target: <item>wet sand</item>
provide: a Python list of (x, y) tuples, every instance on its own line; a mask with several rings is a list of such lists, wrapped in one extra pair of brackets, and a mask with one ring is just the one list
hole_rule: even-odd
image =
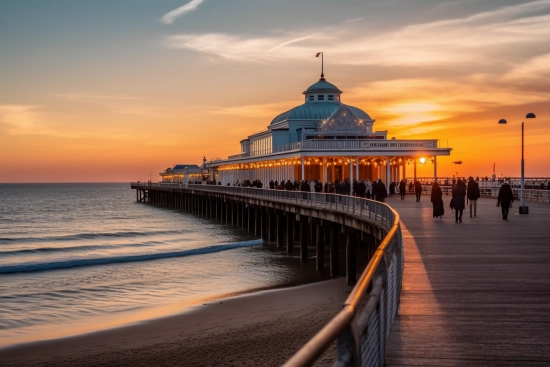
[[(135, 325), (67, 338), (21, 345), (0, 350), (0, 366), (187, 366), (280, 366), (331, 319), (338, 313), (352, 287), (346, 285), (345, 277), (296, 287), (264, 291), (237, 297), (209, 302), (183, 314), (149, 321)], [(318, 362), (318, 366), (330, 366), (334, 363), (335, 350), (333, 345)]]

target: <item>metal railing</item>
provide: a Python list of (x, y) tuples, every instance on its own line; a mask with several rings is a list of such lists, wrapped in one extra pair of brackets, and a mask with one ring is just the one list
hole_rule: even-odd
[[(234, 194), (241, 196), (267, 199), (277, 202), (293, 203), (306, 207), (319, 207), (339, 211), (375, 224), (386, 230), (387, 234), (378, 247), (339, 313), (286, 363), (284, 367), (309, 366), (337, 339), (337, 357), (335, 366), (382, 366), (384, 362), (386, 340), (398, 310), (404, 265), (404, 255), (403, 240), (398, 213), (386, 204), (366, 199), (342, 195), (294, 191), (263, 189), (244, 187), (184, 184), (131, 183), (142, 188), (159, 187)], [(367, 294), (370, 285), (372, 290)]]
[(343, 150), (341, 149), (355, 150), (359, 149), (362, 150), (386, 148), (394, 150), (407, 150), (416, 149), (421, 150), (438, 148), (437, 140), (392, 140), (370, 139), (314, 139), (277, 146), (274, 150), (274, 152), (281, 152), (297, 150)]

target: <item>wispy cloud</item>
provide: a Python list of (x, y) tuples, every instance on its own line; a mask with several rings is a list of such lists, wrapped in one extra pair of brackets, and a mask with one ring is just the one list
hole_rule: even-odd
[(180, 17), (185, 14), (195, 10), (200, 4), (204, 2), (204, 0), (193, 0), (188, 3), (184, 5), (165, 14), (161, 19), (162, 22), (166, 24), (171, 24), (176, 19)]
[(103, 95), (84, 93), (49, 93), (50, 96), (63, 98), (75, 100), (90, 101), (113, 101), (138, 100), (142, 98), (138, 97), (123, 95)]
[(25, 132), (33, 129), (38, 118), (39, 114), (38, 109), (41, 106), (23, 105), (0, 105), (0, 123), (9, 124), (11, 132)]
[(519, 53), (511, 53), (509, 49), (529, 45), (543, 53), (550, 52), (550, 45), (547, 41), (547, 36), (550, 32), (550, 0), (542, 0), (524, 4), (504, 7), (462, 18), (438, 21), (408, 26), (381, 34), (374, 34), (370, 31), (359, 32), (356, 26), (346, 22), (337, 29), (300, 30), (283, 35), (276, 34), (259, 37), (250, 37), (219, 33), (205, 34), (185, 34), (169, 36), (166, 41), (167, 47), (186, 49), (230, 59), (251, 62), (278, 62), (282, 61), (295, 62), (303, 59), (316, 52), (320, 45), (330, 55), (333, 63), (348, 65), (373, 65), (390, 66), (401, 65), (417, 67), (423, 67), (427, 65), (452, 66), (468, 63), (473, 63), (492, 67), (496, 64), (503, 64), (503, 60), (521, 60), (524, 56)]
[(274, 47), (267, 51), (267, 52), (271, 52), (276, 50), (282, 47), (298, 42), (314, 37), (316, 35), (311, 35), (307, 36), (301, 37), (287, 41), (284, 42)]
[(348, 23), (360, 21), (364, 19), (365, 18), (362, 17), (358, 18), (348, 19), (343, 21), (344, 23)]

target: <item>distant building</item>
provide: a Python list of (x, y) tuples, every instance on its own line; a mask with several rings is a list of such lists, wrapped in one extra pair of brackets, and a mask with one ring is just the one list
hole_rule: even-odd
[(435, 178), (437, 174), (437, 156), (450, 156), (451, 148), (438, 148), (438, 140), (400, 140), (387, 138), (387, 131), (373, 131), (374, 121), (364, 110), (341, 103), (342, 90), (322, 78), (304, 91), (304, 103), (276, 116), (264, 131), (255, 133), (240, 142), (241, 152), (226, 159), (209, 162), (204, 165), (212, 178), (224, 185), (246, 180), (252, 181), (258, 179), (265, 183), (271, 180), (313, 180), (318, 179), (323, 182), (348, 179), (366, 179), (373, 180), (380, 178), (386, 182), (397, 181), (406, 176), (406, 167), (411, 164), (415, 166), (418, 159), (422, 156), (427, 164), (433, 164)]
[(168, 183), (181, 183), (198, 182), (202, 182), (202, 172), (201, 168), (197, 165), (193, 164), (176, 164), (173, 168), (168, 168), (164, 171), (160, 173), (163, 182)]

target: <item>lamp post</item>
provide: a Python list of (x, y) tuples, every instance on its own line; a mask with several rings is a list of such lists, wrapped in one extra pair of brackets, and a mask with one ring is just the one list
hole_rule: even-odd
[[(521, 144), (522, 142), (521, 151), (521, 169), (520, 192), (520, 201), (519, 214), (528, 214), (530, 209), (525, 205), (524, 190), (524, 122), (522, 122), (521, 133)], [(535, 113), (528, 113), (526, 116), (527, 119), (532, 118), (536, 118)], [(501, 119), (497, 122), (500, 124), (507, 124), (507, 121), (505, 119)]]

